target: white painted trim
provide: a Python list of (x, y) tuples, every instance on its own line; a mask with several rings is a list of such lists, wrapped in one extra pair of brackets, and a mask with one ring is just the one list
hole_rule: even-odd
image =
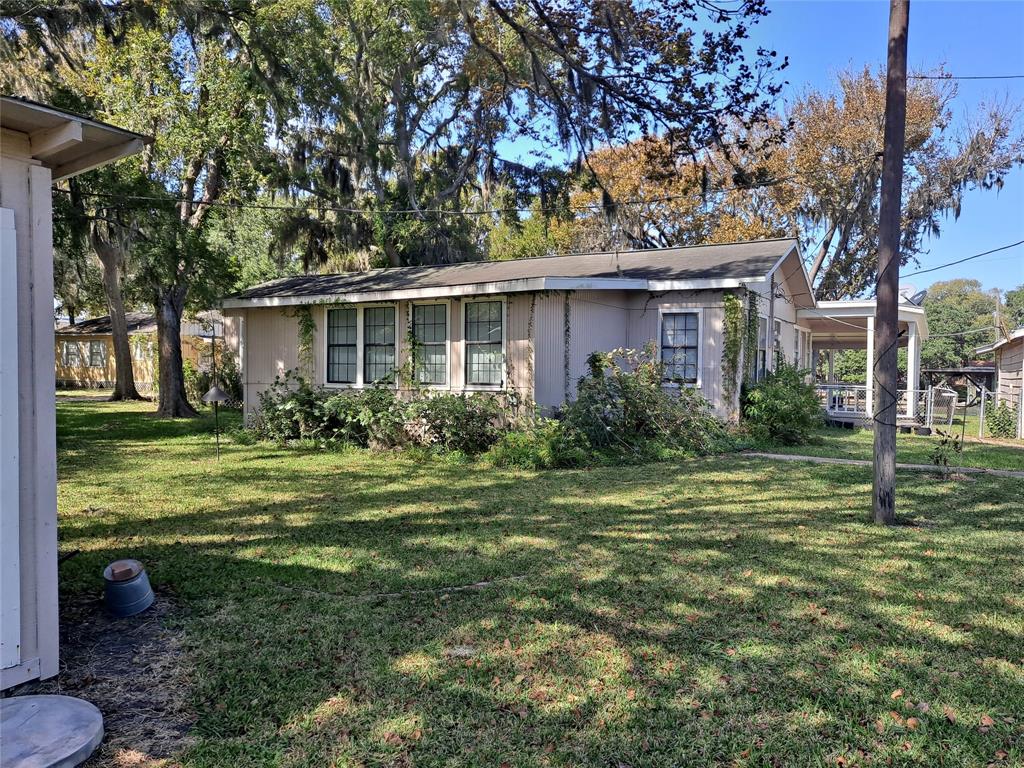
[(445, 307), (446, 338), (445, 343), (446, 356), (445, 371), (446, 380), (444, 384), (424, 384), (415, 382), (416, 372), (414, 366), (412, 373), (414, 380), (414, 386), (434, 390), (452, 390), (452, 363), (451, 348), (452, 344), (451, 305), (451, 299), (408, 302), (408, 326), (410, 334), (414, 334), (413, 319), (414, 306), (436, 306), (441, 305)]
[[(462, 391), (468, 391), (491, 392), (504, 390), (507, 385), (507, 335), (508, 331), (507, 302), (507, 296), (488, 296), (463, 300), (461, 304), (460, 335), (462, 347)], [(501, 350), (501, 374), (502, 382), (498, 385), (468, 384), (468, 367), (469, 361), (466, 334), (466, 309), (468, 305), (476, 303), (486, 303), (500, 300), (501, 306), (501, 323), (502, 327)]]
[(142, 151), (145, 145), (144, 140), (136, 138), (125, 142), (98, 150), (93, 153), (54, 168), (52, 178), (53, 182), (61, 181), (88, 171), (111, 163), (117, 160)]
[(4, 424), (0, 438), (0, 669), (6, 670), (21, 664), (21, 563), (20, 554), (21, 532), (19, 417), (18, 397), (19, 385), (18, 358), (18, 296), (16, 236), (13, 210), (0, 207), (0, 324), (7, 330), (0, 335), (0, 423)]
[(407, 300), (445, 299), (525, 292), (563, 290), (632, 290), (658, 292), (677, 290), (696, 290), (734, 288), (767, 281), (766, 276), (749, 276), (737, 278), (653, 281), (622, 278), (566, 278), (560, 277), (526, 278), (494, 282), (363, 292), (253, 298), (225, 298), (221, 305), (223, 309), (240, 309), (256, 307), (277, 307), (316, 304), (386, 303)]
[(29, 135), (30, 149), (33, 157), (43, 160), (68, 148), (81, 143), (83, 139), (82, 128), (82, 123), (78, 121), (70, 121), (51, 128), (36, 130)]
[(1020, 328), (1011, 332), (1008, 337), (998, 340), (995, 342), (979, 347), (974, 351), (978, 354), (986, 354), (992, 352), (1001, 347), (1019, 338), (1024, 338), (1024, 328)]
[(697, 382), (683, 384), (673, 381), (663, 381), (663, 386), (671, 387), (686, 386), (702, 390), (703, 380), (703, 367), (705, 340), (705, 308), (681, 305), (668, 304), (670, 305), (659, 305), (658, 310), (657, 337), (657, 347), (660, 361), (662, 357), (663, 319), (664, 314), (694, 314), (698, 316), (697, 343)]
[[(322, 378), (322, 382), (325, 388), (338, 389), (351, 389), (362, 388), (362, 316), (361, 307), (352, 307), (333, 305), (325, 305), (322, 309), (322, 320), (321, 327), (323, 331), (323, 361), (324, 359)], [(356, 316), (356, 382), (328, 382), (329, 362), (329, 330), (328, 319), (329, 311), (335, 309), (354, 309)]]

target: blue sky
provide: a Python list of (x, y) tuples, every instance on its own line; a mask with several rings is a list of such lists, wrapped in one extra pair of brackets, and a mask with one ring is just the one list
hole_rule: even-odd
[[(832, 90), (836, 73), (848, 68), (883, 67), (886, 59), (889, 3), (885, 0), (767, 0), (771, 13), (751, 28), (750, 54), (760, 45), (789, 57), (790, 65), (780, 76), (788, 83), (782, 92), (780, 108), (807, 89)], [(929, 73), (943, 66), (948, 74), (966, 76), (1024, 74), (1024, 0), (985, 2), (978, 0), (913, 0), (911, 4), (908, 52), (910, 72)], [(1001, 191), (979, 191), (966, 195), (959, 220), (951, 215), (941, 223), (940, 237), (927, 239), (919, 266), (906, 266), (900, 282), (922, 290), (936, 281), (963, 277), (979, 279), (985, 288), (1011, 289), (1024, 283), (1024, 246), (918, 276), (909, 274), (1024, 239), (1024, 168), (1014, 168)], [(1012, 80), (958, 81), (958, 94), (952, 105), (954, 120), (962, 120), (983, 103), (998, 100), (1024, 105), (1024, 79)], [(509, 156), (534, 159), (535, 143), (527, 139), (511, 143)], [(1019, 129), (1024, 131), (1024, 110), (1018, 118)]]
[[(794, 98), (806, 87), (828, 88), (835, 73), (849, 66), (883, 66), (887, 52), (888, 2), (880, 1), (849, 2), (810, 0), (768, 0), (772, 13), (752, 30), (752, 43), (769, 47), (790, 58), (790, 66), (783, 75), (789, 83), (782, 97)], [(1024, 1), (1002, 2), (915, 0), (911, 3), (908, 48), (910, 70), (927, 71), (944, 64), (947, 72), (956, 75), (1024, 74)], [(965, 200), (959, 220), (946, 219), (940, 236), (927, 242), (928, 253), (922, 256), (920, 268), (930, 267), (1024, 239), (1024, 169), (1018, 168), (1010, 172), (1003, 190), (971, 193)], [(917, 277), (908, 275), (900, 281), (923, 289), (935, 281), (962, 277), (979, 279), (986, 288), (1012, 288), (1024, 282), (1024, 245), (1004, 252)], [(997, 81), (960, 81), (953, 115), (960, 118), (981, 101), (1008, 98), (1017, 103), (1024, 103), (1024, 79)]]

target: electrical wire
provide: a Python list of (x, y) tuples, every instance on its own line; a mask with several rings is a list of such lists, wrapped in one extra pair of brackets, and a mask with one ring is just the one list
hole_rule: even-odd
[(956, 265), (991, 254), (1019, 246), (1024, 244), (1024, 240), (1019, 241), (980, 253), (933, 267), (904, 274), (903, 277), (928, 273)]
[(907, 75), (908, 79), (925, 80), (997, 80), (1024, 79), (1024, 74), (1011, 74), (1007, 75), (969, 75), (965, 76), (955, 75)]

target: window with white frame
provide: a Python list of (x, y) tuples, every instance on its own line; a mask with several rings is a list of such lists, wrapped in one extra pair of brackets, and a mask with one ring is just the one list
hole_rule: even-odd
[(500, 386), (503, 382), (503, 303), (499, 301), (468, 302), (465, 306), (465, 381), (468, 386)]
[(63, 365), (69, 367), (76, 367), (80, 365), (80, 352), (77, 342), (64, 341), (62, 347), (62, 357)]
[(444, 385), (448, 383), (448, 347), (447, 306), (443, 304), (415, 304), (412, 308), (412, 332), (416, 347), (416, 380), (419, 384), (436, 385)]
[(664, 380), (695, 385), (698, 381), (699, 361), (699, 312), (668, 312), (661, 315), (661, 357), (664, 368)]
[(363, 310), (364, 377), (362, 382), (366, 385), (383, 382), (390, 382), (394, 380), (396, 358), (395, 329), (395, 309), (392, 305), (382, 307), (368, 307)]
[(773, 325), (773, 369), (779, 366), (780, 362), (784, 362), (784, 357), (782, 347), (782, 321), (775, 319)]
[(796, 329), (797, 341), (795, 363), (798, 368), (803, 369), (809, 369), (811, 366), (811, 335), (809, 331), (798, 328)]
[(768, 330), (768, 319), (764, 317), (759, 317), (758, 326), (758, 335), (756, 357), (755, 380), (759, 380), (763, 378), (767, 371)]
[(92, 340), (89, 344), (89, 367), (102, 368), (106, 367), (107, 349), (105, 342), (96, 340)]
[(357, 310), (353, 308), (328, 309), (327, 316), (327, 383), (356, 383), (357, 369)]

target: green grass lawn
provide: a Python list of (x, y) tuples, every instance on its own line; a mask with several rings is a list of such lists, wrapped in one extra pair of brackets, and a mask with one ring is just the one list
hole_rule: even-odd
[[(615, 766), (1022, 765), (1024, 755), (1024, 480), (982, 476), (947, 484), (921, 473), (900, 473), (898, 508), (911, 525), (885, 529), (869, 524), (870, 469), (776, 463), (741, 457), (577, 471), (515, 472), (363, 452), (302, 453), (265, 446), (228, 445), (219, 464), (213, 458), (211, 422), (162, 422), (145, 415), (151, 404), (58, 403), (61, 550), (83, 550), (60, 567), (63, 595), (99, 594), (101, 567), (115, 557), (134, 556), (144, 561), (162, 594), (175, 593), (188, 652), (196, 741), (176, 758), (185, 766)], [(490, 586), (462, 591), (435, 591), (483, 581)]]
[[(770, 445), (763, 448), (774, 453), (868, 460), (872, 458), (874, 436), (870, 430), (854, 430), (839, 428), (823, 428), (816, 431), (812, 444), (795, 446)], [(959, 461), (959, 466), (1024, 471), (1024, 441), (983, 441), (972, 439), (969, 431)], [(937, 435), (923, 436), (911, 434), (898, 434), (897, 439), (897, 461), (902, 463), (932, 464), (931, 454), (938, 440)]]

